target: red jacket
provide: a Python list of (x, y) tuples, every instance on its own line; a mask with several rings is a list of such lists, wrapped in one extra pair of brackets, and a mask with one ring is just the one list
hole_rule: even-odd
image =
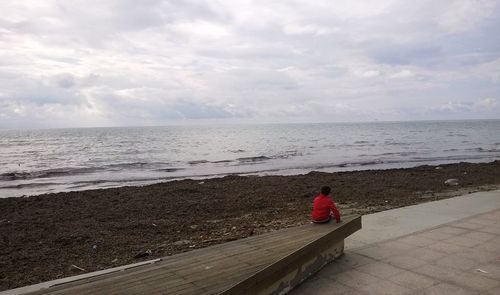
[(312, 219), (316, 221), (322, 221), (328, 219), (332, 212), (337, 222), (340, 222), (340, 214), (335, 204), (331, 198), (322, 194), (320, 194), (314, 199), (313, 204)]

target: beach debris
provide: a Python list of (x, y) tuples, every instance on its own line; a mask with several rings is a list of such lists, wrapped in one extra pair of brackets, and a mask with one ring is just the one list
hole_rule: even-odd
[(202, 181), (197, 184), (201, 184), (199, 185), (206, 183), (203, 181)]
[(81, 271), (85, 271), (85, 269), (84, 269), (73, 264), (72, 263), (71, 268), (74, 269)]
[(193, 248), (197, 246), (194, 244), (192, 245), (190, 245), (189, 248)]
[(236, 230), (237, 229), (235, 225), (234, 227), (233, 225), (232, 230)]
[(435, 170), (439, 170), (444, 169), (440, 166), (437, 166), (436, 165)]
[(149, 249), (145, 251), (139, 253), (134, 256), (135, 259), (146, 257), (152, 254), (152, 251)]
[(154, 223), (152, 223), (152, 226), (156, 227), (158, 226)]
[(448, 179), (443, 183), (450, 186), (454, 186), (459, 185), (458, 179), (454, 178), (450, 178), (452, 179)]
[(486, 271), (481, 269), (476, 269), (477, 272), (479, 272), (487, 274), (490, 273)]
[(184, 245), (191, 244), (191, 241), (189, 240), (180, 240), (173, 243), (174, 246), (180, 246)]
[(201, 243), (209, 243), (218, 242), (222, 240), (220, 239), (208, 239), (206, 240), (202, 240)]
[(112, 263), (116, 263), (118, 260), (118, 258), (116, 258), (112, 260)]
[(190, 225), (192, 226), (188, 226), (192, 229), (193, 229), (193, 230), (198, 228), (200, 226), (196, 225)]
[(464, 175), (467, 175), (467, 172), (463, 172)]
[(93, 245), (92, 248), (93, 251), (97, 251), (97, 245)]

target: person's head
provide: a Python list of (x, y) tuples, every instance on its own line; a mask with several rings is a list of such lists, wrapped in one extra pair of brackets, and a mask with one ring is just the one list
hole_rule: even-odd
[(331, 191), (331, 188), (328, 186), (323, 186), (321, 189), (321, 193), (324, 195), (329, 195)]

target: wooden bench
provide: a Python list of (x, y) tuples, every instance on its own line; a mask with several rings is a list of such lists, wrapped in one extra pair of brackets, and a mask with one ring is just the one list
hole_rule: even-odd
[(265, 234), (158, 259), (145, 264), (133, 265), (84, 275), (11, 290), (7, 294), (171, 294), (190, 294), (284, 294), (339, 256), (343, 254), (344, 239), (361, 228), (361, 216), (346, 216), (339, 225), (333, 222), (321, 225), (311, 224), (272, 232)]

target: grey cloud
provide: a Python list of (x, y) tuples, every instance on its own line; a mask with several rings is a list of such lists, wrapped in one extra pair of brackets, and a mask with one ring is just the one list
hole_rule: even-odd
[[(225, 119), (246, 118), (253, 120), (280, 117), (283, 121), (320, 116), (340, 120), (365, 120), (372, 115), (379, 119), (439, 117), (440, 112), (423, 107), (445, 105), (449, 101), (486, 103), (483, 98), (497, 98), (499, 92), (500, 36), (497, 32), (500, 22), (500, 4), (489, 1), (458, 0), (453, 2), (420, 1), (416, 2), (400, 1), (288, 1), (134, 1), (130, 0), (88, 1), (40, 1), (21, 0), (1, 4), (0, 31), (0, 101), (4, 101), (0, 116), (26, 120), (35, 113), (46, 117), (49, 122), (54, 115), (78, 118), (83, 125), (105, 122), (111, 124), (138, 124), (170, 120)], [(492, 109), (476, 108), (472, 111), (478, 116), (499, 117)], [(455, 114), (467, 116), (471, 109), (462, 108)]]
[(70, 74), (62, 74), (52, 78), (55, 80), (54, 81), (58, 87), (67, 89), (70, 88), (74, 87), (76, 84), (75, 77)]
[[(235, 117), (235, 115), (222, 107), (196, 103), (188, 101), (183, 100), (174, 104), (170, 109), (173, 110), (183, 119), (201, 119), (224, 118), (230, 118)], [(163, 115), (159, 117), (164, 117)]]
[(368, 54), (375, 59), (376, 63), (380, 63), (394, 65), (407, 65), (411, 64), (422, 65), (432, 65), (437, 60), (443, 56), (443, 50), (439, 47), (433, 45), (417, 44), (393, 44), (382, 41), (378, 43), (376, 48), (368, 48)]

